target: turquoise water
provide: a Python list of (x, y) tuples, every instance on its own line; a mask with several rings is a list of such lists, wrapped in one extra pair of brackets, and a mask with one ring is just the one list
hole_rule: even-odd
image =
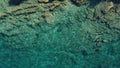
[[(59, 7), (51, 12), (52, 16), (46, 20), (44, 20), (41, 16), (43, 12), (39, 11), (29, 15), (29, 14), (18, 15), (18, 16), (14, 15), (14, 13), (8, 13), (8, 16), (0, 19), (0, 68), (119, 68), (120, 66), (120, 16), (119, 12), (114, 14), (114, 7), (112, 10), (105, 15), (101, 13), (100, 18), (99, 16), (95, 18), (94, 17), (93, 18), (95, 9), (96, 9), (100, 10), (99, 6), (101, 6), (101, 3), (100, 5), (96, 5), (96, 7), (91, 7), (88, 3), (78, 6), (75, 5), (71, 3), (67, 3), (63, 9), (59, 8)], [(109, 16), (110, 12), (115, 16)], [(1, 8), (1, 12), (6, 10), (2, 9)], [(3, 6), (8, 8), (8, 5)], [(24, 11), (22, 12), (26, 11), (28, 10), (22, 10)], [(99, 10), (98, 13), (100, 13)], [(6, 0), (4, 1), (7, 2)]]

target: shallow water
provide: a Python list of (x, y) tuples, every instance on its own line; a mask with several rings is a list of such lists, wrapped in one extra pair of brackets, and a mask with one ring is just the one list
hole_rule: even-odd
[[(0, 68), (119, 68), (120, 66), (120, 12), (119, 4), (118, 3), (118, 7), (114, 7), (110, 9), (107, 13), (102, 13), (103, 7), (100, 5), (104, 6), (104, 2), (100, 3), (95, 4), (97, 5), (91, 6), (88, 1), (88, 3), (82, 4), (78, 6), (70, 2), (66, 2), (66, 1), (61, 4), (60, 7), (57, 7), (52, 10), (48, 11), (48, 8), (43, 6), (48, 6), (52, 3), (48, 4), (40, 3), (38, 3), (43, 5), (42, 6), (37, 4), (37, 8), (36, 5), (35, 5), (31, 7), (31, 3), (29, 4), (25, 2), (22, 3), (24, 4), (16, 5), (9, 5), (7, 0), (1, 0), (0, 5), (0, 58)], [(36, 4), (36, 2), (32, 2), (34, 3)], [(26, 12), (29, 11), (31, 12)]]

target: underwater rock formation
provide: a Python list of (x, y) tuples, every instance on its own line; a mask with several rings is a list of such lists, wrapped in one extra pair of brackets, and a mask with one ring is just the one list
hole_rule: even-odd
[[(120, 7), (119, 0), (8, 0), (1, 0), (0, 3), (0, 8), (4, 8), (0, 11), (0, 68), (119, 68), (120, 66), (119, 58), (120, 56), (120, 23)], [(11, 1), (11, 6), (10, 4)]]
[(38, 2), (42, 3), (42, 2), (46, 3), (50, 1), (48, 0), (38, 0)]

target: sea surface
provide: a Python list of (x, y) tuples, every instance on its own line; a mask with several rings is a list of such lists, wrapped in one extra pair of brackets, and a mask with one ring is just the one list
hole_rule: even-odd
[(43, 2), (46, 1), (40, 2), (40, 0), (0, 0), (0, 68), (120, 68), (120, 2), (117, 0), (110, 0), (109, 2), (97, 0), (82, 0), (78, 0), (79, 2), (76, 0), (50, 0), (50, 2)]

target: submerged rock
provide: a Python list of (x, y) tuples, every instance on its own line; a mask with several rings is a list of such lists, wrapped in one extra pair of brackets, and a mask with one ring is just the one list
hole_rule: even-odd
[[(12, 6), (8, 5), (8, 0), (0, 0), (0, 4), (3, 8), (0, 12), (0, 67), (3, 68), (57, 68), (119, 68), (120, 66), (119, 60), (120, 54), (120, 12), (120, 4), (117, 4), (113, 1), (119, 1), (117, 0), (106, 0), (74, 0), (25, 0), (27, 1), (19, 0), (12, 0), (10, 1), (14, 1)], [(91, 7), (91, 4), (93, 4), (93, 1), (95, 1), (97, 4)]]
[(48, 0), (38, 0), (38, 2), (42, 3), (46, 3), (50, 1)]

